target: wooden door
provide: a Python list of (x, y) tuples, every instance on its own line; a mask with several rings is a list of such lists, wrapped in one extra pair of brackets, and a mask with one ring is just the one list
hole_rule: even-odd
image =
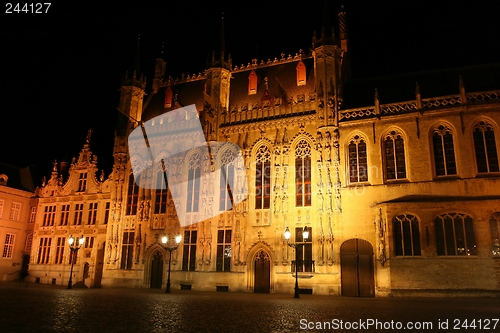
[(340, 250), (341, 260), (341, 282), (342, 296), (361, 297), (374, 297), (374, 272), (373, 251), (373, 247), (368, 241), (360, 239), (352, 239), (347, 241), (342, 245)]
[[(89, 270), (89, 263), (85, 263), (84, 265), (82, 281), (83, 285), (85, 285), (86, 279), (90, 277)], [(87, 287), (89, 287), (88, 285)]]
[(94, 281), (94, 286), (92, 287), (98, 288), (96, 287), (101, 287), (102, 276), (103, 272), (104, 261), (105, 243), (103, 243), (102, 247), (97, 250), (97, 254), (95, 270)]
[(254, 265), (255, 271), (254, 275), (255, 279), (255, 283), (254, 292), (257, 293), (270, 293), (270, 259), (268, 255), (264, 251), (260, 251), (257, 255), (255, 259)]
[(154, 255), (151, 264), (151, 271), (150, 288), (156, 288), (161, 289), (162, 287), (163, 262), (163, 258), (160, 252), (158, 250)]

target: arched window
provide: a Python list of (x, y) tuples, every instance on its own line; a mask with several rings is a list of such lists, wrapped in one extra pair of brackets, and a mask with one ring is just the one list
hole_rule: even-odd
[(436, 236), (436, 241), (437, 255), (444, 256), (476, 255), (476, 246), (472, 216), (458, 213), (449, 213), (438, 216), (434, 219)]
[(349, 178), (351, 183), (362, 182), (368, 181), (367, 153), (366, 148), (366, 144), (365, 139), (357, 135), (350, 140), (348, 148), (349, 160)]
[(436, 176), (455, 175), (457, 174), (454, 150), (452, 131), (449, 127), (443, 125), (439, 125), (433, 129), (433, 133), (432, 137), (434, 157), (435, 168)]
[(495, 212), (497, 213), (492, 214), (490, 218), (490, 230), (492, 242), (492, 255), (495, 256), (500, 256), (500, 231), (499, 233), (500, 227), (500, 212)]
[(296, 194), (296, 206), (311, 206), (311, 148), (309, 144), (306, 140), (301, 140), (297, 145), (295, 149), (295, 172)]
[(201, 165), (201, 158), (198, 152), (197, 152), (190, 156), (188, 167), (187, 197), (186, 206), (186, 212), (198, 212), (199, 203), (200, 187)]
[(485, 121), (481, 121), (474, 126), (473, 133), (474, 145), (476, 158), (477, 168), (479, 173), (499, 172), (499, 167), (496, 143), (494, 130), (492, 125), (485, 122)]
[(263, 145), (257, 150), (256, 157), (255, 185), (255, 209), (266, 209), (270, 208), (270, 192), (271, 184), (270, 186), (271, 174), (271, 153), (268, 147)]
[(126, 215), (134, 215), (138, 212), (137, 211), (139, 188), (137, 184), (135, 182), (134, 174), (130, 174), (129, 178), (127, 196), (126, 211)]
[(394, 236), (395, 256), (417, 256), (421, 255), (420, 239), (419, 224), (418, 220), (415, 216), (408, 214), (404, 214), (393, 217), (393, 232)]
[(395, 131), (391, 131), (391, 132), (387, 134), (384, 141), (385, 163), (386, 179), (390, 180), (399, 179), (406, 179), (405, 151), (404, 146), (404, 140), (402, 134)]
[(219, 210), (224, 211), (231, 210), (233, 206), (233, 188), (230, 187), (234, 185), (234, 160), (236, 159), (236, 155), (232, 150), (227, 149), (222, 153), (221, 158), (220, 188), (220, 199)]
[(168, 192), (168, 182), (162, 166), (160, 165), (157, 172), (156, 177), (155, 195), (154, 214), (162, 214), (166, 212), (166, 208)]

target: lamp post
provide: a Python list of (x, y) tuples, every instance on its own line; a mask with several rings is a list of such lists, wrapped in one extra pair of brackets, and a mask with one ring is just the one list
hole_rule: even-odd
[(176, 250), (182, 240), (182, 236), (180, 235), (175, 236), (175, 240), (176, 244), (172, 247), (170, 247), (166, 246), (166, 245), (168, 241), (168, 236), (164, 235), (161, 240), (164, 248), (166, 250), (169, 252), (169, 256), (168, 275), (166, 289), (165, 293), (170, 293), (170, 280), (171, 266), (171, 262), (172, 252)]
[(78, 251), (84, 243), (85, 239), (82, 234), (82, 236), (78, 239), (78, 244), (74, 244), (75, 240), (72, 234), (68, 240), (70, 250), (71, 266), (70, 275), (68, 283), (67, 289), (72, 289), (72, 278), (74, 262), (77, 255)]
[[(298, 254), (297, 249), (299, 246), (303, 246), (304, 244), (295, 243), (291, 243), (289, 242), (291, 234), (291, 233), (288, 227), (287, 226), (284, 235), (288, 245), (289, 246), (295, 249), (295, 281), (295, 287), (294, 298), (300, 298), (299, 294), (298, 277)], [(303, 232), (302, 233), (304, 242), (307, 239), (309, 235), (309, 231), (307, 230), (307, 226), (304, 226)]]

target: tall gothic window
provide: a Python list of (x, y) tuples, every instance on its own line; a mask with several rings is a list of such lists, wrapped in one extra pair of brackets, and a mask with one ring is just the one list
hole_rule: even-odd
[(230, 262), (232, 254), (231, 242), (232, 240), (232, 230), (229, 229), (225, 230), (218, 230), (217, 239), (217, 248), (216, 267), (216, 271), (223, 271), (225, 272), (230, 271), (231, 265), (230, 267)]
[(187, 193), (187, 197), (186, 212), (198, 212), (200, 193), (200, 187), (201, 165), (201, 159), (198, 151), (189, 158), (188, 172)]
[(56, 251), (54, 263), (57, 264), (62, 264), (63, 262), (64, 251), (65, 245), (65, 237), (59, 237), (57, 238), (56, 247)]
[(139, 188), (135, 181), (134, 175), (130, 174), (129, 178), (127, 194), (127, 198), (126, 211), (125, 215), (134, 215), (138, 212), (137, 211), (139, 192)]
[(80, 225), (82, 224), (83, 210), (84, 204), (82, 203), (78, 203), (76, 204), (75, 205), (74, 218), (73, 225)]
[(185, 271), (196, 271), (196, 252), (197, 234), (197, 230), (185, 230), (184, 233), (183, 243), (184, 243), (183, 249), (183, 253), (182, 270)]
[(54, 225), (56, 210), (56, 205), (53, 205), (49, 206), (45, 206), (44, 214), (43, 218), (43, 222), (42, 226), (52, 226)]
[[(307, 239), (303, 239), (303, 234), (304, 228), (298, 227), (297, 226), (295, 234), (295, 239), (296, 243), (302, 245), (296, 247), (298, 262), (298, 272), (313, 272), (313, 265), (314, 263), (312, 259), (312, 228), (308, 227), (309, 234)], [(292, 266), (295, 268), (295, 265)]]
[(490, 231), (492, 243), (492, 255), (496, 257), (500, 257), (500, 231), (499, 233), (500, 227), (500, 212), (495, 212), (497, 213), (492, 214), (490, 218)]
[(271, 154), (269, 148), (263, 145), (257, 150), (256, 157), (256, 162), (255, 185), (255, 209), (266, 209), (270, 208), (271, 170)]
[(438, 127), (434, 128), (432, 137), (435, 167), (436, 176), (454, 175), (457, 173), (456, 168), (453, 139), (452, 132), (450, 128), (443, 125), (439, 125)]
[(499, 167), (496, 143), (494, 130), (492, 125), (485, 122), (485, 121), (481, 121), (474, 126), (473, 133), (474, 145), (476, 158), (477, 168), (479, 173), (500, 172)]
[(221, 162), (220, 185), (220, 198), (219, 211), (226, 211), (232, 209), (233, 203), (233, 189), (230, 185), (234, 185), (234, 161), (236, 157), (235, 153), (228, 149), (223, 152), (221, 156)]
[(69, 218), (70, 204), (63, 204), (61, 207), (61, 216), (60, 220), (59, 225), (63, 226), (67, 226), (68, 224)]
[(395, 256), (417, 256), (421, 255), (419, 224), (418, 220), (415, 216), (408, 214), (402, 214), (394, 217), (393, 222), (393, 229), (395, 248)]
[(48, 264), (50, 255), (51, 242), (52, 238), (40, 238), (38, 251), (37, 264)]
[(155, 199), (154, 214), (162, 214), (166, 212), (167, 199), (168, 191), (168, 182), (165, 177), (163, 169), (161, 167), (158, 171), (156, 176)]
[(87, 182), (87, 173), (85, 172), (83, 172), (79, 174), (79, 177), (78, 188), (77, 192), (84, 192), (86, 188)]
[(105, 224), (107, 224), (109, 219), (110, 211), (110, 202), (106, 202), (105, 205), (105, 210), (103, 222)]
[(296, 206), (311, 206), (311, 148), (309, 144), (306, 140), (301, 140), (297, 145), (295, 151), (295, 173), (296, 195)]
[(404, 146), (404, 140), (402, 134), (395, 131), (392, 131), (386, 135), (384, 142), (385, 163), (386, 179), (390, 180), (401, 179), (405, 179), (406, 177), (405, 153)]
[(92, 203), (89, 203), (88, 218), (87, 224), (91, 225), (95, 225), (96, 224), (98, 208), (98, 203), (96, 202)]
[(133, 256), (134, 234), (134, 232), (124, 232), (123, 234), (122, 251), (121, 258), (120, 269), (130, 269), (132, 268)]
[(473, 219), (468, 215), (457, 213), (449, 213), (438, 216), (434, 219), (435, 226), (437, 255), (442, 256), (455, 256), (476, 255), (476, 249), (477, 247), (474, 234)]
[(364, 182), (368, 181), (367, 151), (365, 139), (357, 135), (350, 140), (348, 147), (349, 161), (349, 178), (351, 183)]

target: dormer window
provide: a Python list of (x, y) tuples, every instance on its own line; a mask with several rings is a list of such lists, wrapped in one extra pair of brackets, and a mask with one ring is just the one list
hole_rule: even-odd
[(173, 96), (171, 87), (169, 86), (168, 86), (165, 92), (165, 95), (164, 108), (168, 108), (172, 107), (172, 96)]
[(306, 67), (302, 60), (300, 60), (296, 68), (297, 83), (297, 87), (298, 86), (306, 85)]
[(257, 75), (254, 70), (252, 70), (249, 75), (248, 80), (249, 78), (248, 90), (248, 94), (251, 95), (256, 94), (257, 92)]
[(79, 179), (78, 188), (77, 192), (84, 192), (86, 188), (87, 180), (87, 173), (85, 172), (83, 172), (79, 174)]
[(0, 177), (0, 185), (7, 185), (8, 176), (4, 174), (1, 174)]

